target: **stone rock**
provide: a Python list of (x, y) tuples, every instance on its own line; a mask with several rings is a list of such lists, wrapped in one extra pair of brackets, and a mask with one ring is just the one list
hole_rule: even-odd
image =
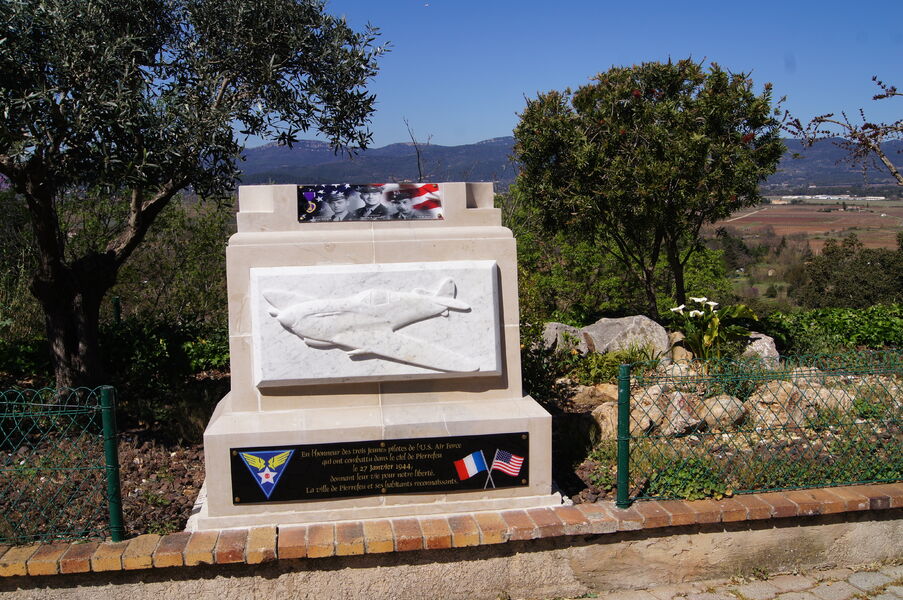
[(692, 396), (680, 392), (676, 392), (671, 395), (671, 401), (667, 411), (667, 415), (664, 420), (662, 433), (667, 436), (683, 435), (692, 431), (699, 427), (704, 421), (697, 415)]
[(852, 410), (855, 397), (847, 390), (840, 388), (830, 388), (817, 383), (810, 383), (807, 387), (801, 388), (806, 399), (810, 403), (819, 411), (838, 411), (842, 413), (847, 413)]
[(630, 421), (631, 434), (636, 436), (650, 433), (661, 426), (665, 418), (665, 413), (661, 406), (667, 403), (667, 397), (641, 396), (632, 402)]
[(796, 367), (789, 371), (788, 376), (799, 389), (805, 389), (812, 386), (824, 386), (828, 379), (828, 374), (815, 367)]
[(775, 367), (779, 364), (780, 356), (774, 343), (774, 339), (766, 335), (755, 332), (750, 332), (750, 342), (743, 351), (742, 356), (748, 358), (756, 358), (760, 360), (768, 366)]
[(658, 372), (670, 379), (668, 386), (677, 390), (685, 392), (690, 392), (695, 391), (700, 381), (699, 374), (692, 366), (689, 362), (673, 362), (666, 365), (659, 365)]
[(694, 357), (693, 353), (682, 346), (673, 346), (671, 350), (671, 358), (676, 362), (683, 362), (685, 363), (691, 361)]
[(632, 346), (651, 346), (654, 353), (658, 356), (666, 355), (670, 347), (667, 333), (663, 327), (645, 316), (633, 316), (620, 318), (603, 318), (581, 330), (585, 335), (590, 352), (605, 353), (628, 348)]
[(598, 426), (599, 432), (599, 440), (604, 441), (617, 440), (617, 402), (606, 402), (596, 407), (591, 414)]
[(662, 395), (668, 393), (671, 389), (670, 385), (666, 382), (657, 384), (636, 392), (632, 392), (632, 394), (637, 396), (644, 395), (658, 400)]
[(587, 386), (579, 385), (575, 387), (576, 391), (571, 400), (574, 404), (582, 407), (593, 408), (605, 402), (617, 402), (618, 396), (618, 386), (608, 383), (603, 383), (592, 386)]
[(697, 407), (697, 415), (705, 421), (709, 429), (723, 429), (739, 423), (746, 416), (746, 408), (743, 402), (737, 398), (726, 394), (723, 394), (703, 400)]
[(672, 332), (668, 332), (668, 336), (669, 344), (673, 346), (674, 345), (684, 340), (686, 336), (682, 332), (678, 331), (674, 331)]
[(806, 426), (810, 420), (817, 416), (817, 406), (811, 398), (807, 398), (802, 390), (791, 382), (782, 380), (773, 380), (759, 387), (749, 398), (749, 410), (757, 427), (781, 427), (796, 428)]
[(588, 351), (587, 343), (580, 329), (569, 325), (555, 322), (549, 322), (545, 324), (543, 331), (543, 343), (545, 347), (550, 349), (565, 350), (573, 348), (584, 354)]
[[(640, 436), (651, 433), (660, 427), (665, 419), (665, 414), (662, 408), (662, 400), (667, 403), (667, 396), (663, 396), (661, 400), (648, 395), (633, 399), (630, 418), (630, 432), (632, 436)], [(593, 409), (591, 414), (598, 427), (600, 440), (617, 440), (618, 406), (616, 400), (600, 404)]]

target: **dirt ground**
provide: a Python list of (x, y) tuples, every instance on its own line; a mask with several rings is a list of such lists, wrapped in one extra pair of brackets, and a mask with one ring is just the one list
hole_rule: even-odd
[(204, 457), (202, 444), (166, 444), (155, 439), (147, 430), (124, 431), (120, 436), (119, 453), (121, 488), (124, 524), (128, 536), (146, 533), (168, 533), (183, 530), (204, 479)]
[(841, 211), (839, 206), (831, 205), (800, 204), (796, 205), (773, 205), (761, 206), (737, 212), (727, 219), (715, 224), (714, 229), (722, 226), (732, 228), (745, 237), (754, 237), (762, 235), (770, 229), (778, 236), (806, 235), (814, 252), (820, 250), (827, 238), (841, 238), (854, 232), (866, 247), (896, 249), (896, 236), (903, 226), (903, 206), (885, 206), (866, 209)]

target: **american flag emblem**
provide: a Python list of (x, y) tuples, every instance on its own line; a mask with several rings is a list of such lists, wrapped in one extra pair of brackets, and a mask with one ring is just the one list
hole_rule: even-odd
[(524, 458), (510, 453), (506, 451), (497, 449), (492, 463), (491, 470), (498, 470), (512, 476), (517, 476), (521, 469)]

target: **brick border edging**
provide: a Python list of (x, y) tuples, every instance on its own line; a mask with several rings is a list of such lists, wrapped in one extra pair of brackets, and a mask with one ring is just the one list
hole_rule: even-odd
[(641, 501), (626, 509), (617, 509), (611, 502), (439, 516), (406, 517), (300, 525), (272, 526), (216, 531), (180, 532), (167, 535), (145, 534), (124, 542), (50, 543), (10, 547), (0, 545), (0, 577), (49, 575), (194, 566), (204, 564), (257, 564), (282, 559), (314, 558), (479, 546), (552, 537), (610, 533), (691, 525), (725, 523), (903, 508), (903, 482), (895, 483), (761, 493), (715, 500), (677, 501)]

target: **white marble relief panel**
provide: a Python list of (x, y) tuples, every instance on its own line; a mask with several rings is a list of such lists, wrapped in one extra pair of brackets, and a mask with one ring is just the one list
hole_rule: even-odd
[(502, 366), (500, 342), (498, 277), (496, 261), (449, 261), (409, 263), (252, 268), (250, 285), (255, 382), (260, 387), (267, 387), (359, 381), (395, 381), (409, 379), (472, 377), (501, 374)]

